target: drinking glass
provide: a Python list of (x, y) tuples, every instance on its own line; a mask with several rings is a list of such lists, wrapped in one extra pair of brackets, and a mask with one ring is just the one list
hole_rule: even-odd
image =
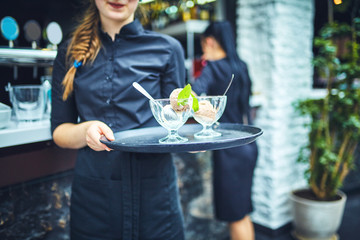
[(194, 134), (194, 138), (203, 139), (212, 138), (221, 136), (222, 134), (216, 131), (214, 131), (212, 127), (215, 122), (219, 120), (223, 113), (225, 109), (227, 100), (227, 96), (200, 96), (196, 97), (199, 103), (199, 110), (193, 113), (194, 119), (204, 127), (201, 131)]
[(10, 100), (13, 106), (14, 111), (18, 121), (37, 121), (42, 119), (44, 114), (45, 106), (45, 102), (44, 91), (43, 86), (39, 85), (26, 85), (10, 86), (9, 84)]
[(166, 137), (159, 139), (159, 143), (169, 144), (178, 143), (182, 143), (188, 141), (188, 139), (179, 135), (178, 133), (178, 129), (185, 124), (191, 114), (192, 98), (189, 98), (186, 105), (181, 108), (184, 108), (180, 111), (175, 111), (171, 105), (170, 99), (161, 99), (149, 100), (152, 113), (154, 117), (161, 126), (168, 130), (168, 134)]

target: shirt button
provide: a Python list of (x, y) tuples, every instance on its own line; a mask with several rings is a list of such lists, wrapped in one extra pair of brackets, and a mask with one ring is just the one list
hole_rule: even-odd
[(111, 128), (113, 125), (114, 124), (110, 123), (107, 125)]
[(113, 61), (113, 57), (109, 57), (109, 61)]
[(106, 76), (106, 80), (109, 81), (110, 79), (110, 77), (108, 76)]
[(111, 99), (107, 99), (106, 102), (108, 104), (112, 103), (111, 102)]

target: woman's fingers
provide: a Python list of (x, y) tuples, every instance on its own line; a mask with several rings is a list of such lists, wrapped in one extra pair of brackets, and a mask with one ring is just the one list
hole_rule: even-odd
[(113, 133), (113, 131), (105, 124), (102, 125), (104, 126), (100, 126), (102, 132), (102, 136), (103, 135), (110, 141), (114, 141), (115, 139)]
[(97, 121), (92, 124), (88, 128), (86, 137), (87, 145), (91, 148), (96, 151), (100, 151), (107, 150), (105, 151), (109, 151), (113, 150), (109, 148), (104, 144), (100, 142), (100, 137), (105, 136), (108, 140), (113, 141), (114, 139), (115, 141), (114, 136), (112, 131), (105, 123)]
[(108, 147), (104, 144), (102, 144), (103, 148), (107, 151), (111, 151), (114, 150)]

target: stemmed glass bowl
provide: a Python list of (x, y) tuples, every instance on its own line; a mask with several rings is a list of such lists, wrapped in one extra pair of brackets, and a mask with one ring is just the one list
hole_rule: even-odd
[(187, 101), (186, 105), (180, 107), (182, 110), (175, 110), (171, 104), (170, 99), (161, 99), (149, 100), (151, 110), (154, 117), (161, 126), (168, 130), (168, 134), (166, 137), (159, 139), (159, 143), (170, 144), (187, 142), (188, 140), (187, 138), (183, 137), (178, 134), (178, 129), (183, 126), (188, 119), (191, 115), (192, 98), (190, 97)]
[(198, 101), (199, 105), (199, 110), (193, 113), (194, 119), (204, 127), (201, 131), (194, 134), (194, 138), (203, 139), (212, 138), (221, 136), (222, 134), (216, 131), (214, 131), (212, 127), (215, 122), (219, 120), (223, 113), (225, 109), (227, 100), (227, 96), (200, 96), (196, 97)]

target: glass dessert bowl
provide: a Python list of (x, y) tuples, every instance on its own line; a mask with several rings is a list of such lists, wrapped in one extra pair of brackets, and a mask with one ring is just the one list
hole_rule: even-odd
[(178, 134), (178, 129), (185, 124), (185, 123), (191, 115), (192, 98), (188, 98), (185, 105), (181, 106), (177, 105), (177, 102), (172, 101), (169, 99), (155, 99), (149, 101), (151, 110), (154, 117), (161, 126), (168, 130), (168, 134), (166, 137), (159, 139), (159, 143), (170, 144), (188, 142), (188, 138), (182, 137)]
[(194, 112), (193, 115), (194, 119), (204, 127), (201, 131), (194, 134), (194, 137), (200, 139), (212, 138), (221, 136), (221, 133), (214, 131), (212, 127), (215, 122), (219, 120), (223, 113), (225, 109), (227, 100), (227, 96), (200, 96), (196, 97), (198, 101), (199, 107), (198, 111)]

